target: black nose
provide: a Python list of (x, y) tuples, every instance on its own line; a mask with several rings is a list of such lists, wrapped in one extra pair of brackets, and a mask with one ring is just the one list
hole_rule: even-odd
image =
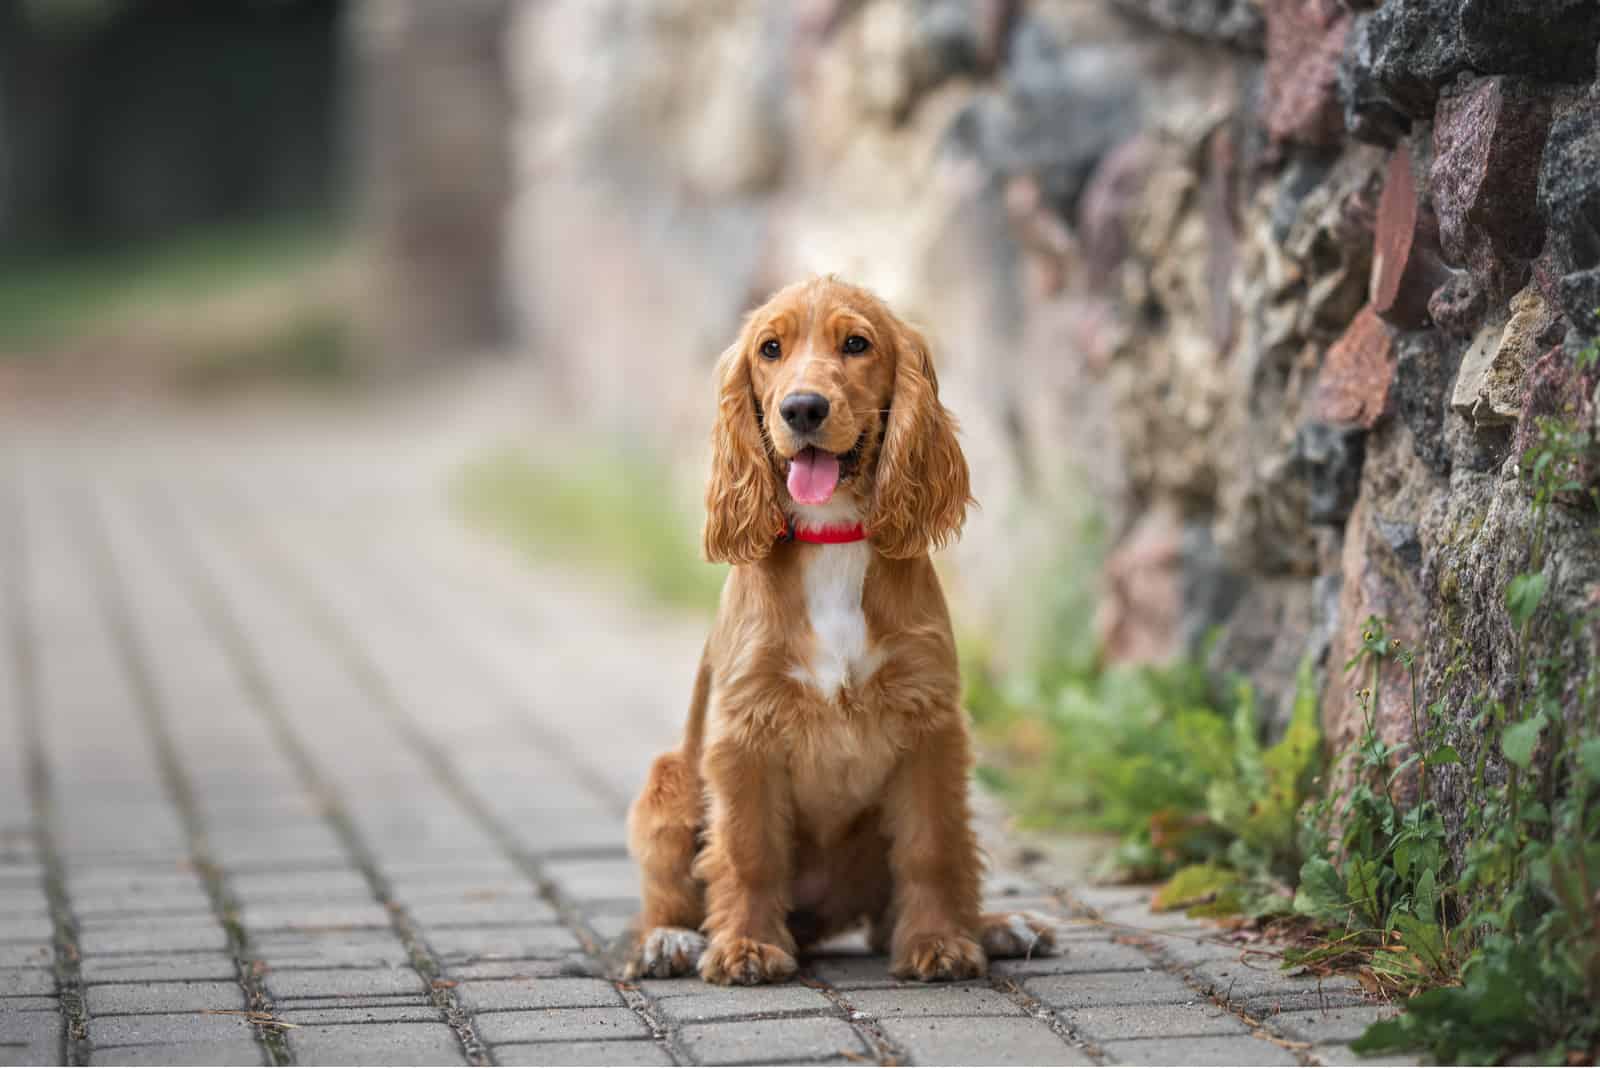
[(780, 404), (780, 413), (787, 424), (797, 433), (808, 434), (820, 427), (829, 414), (830, 407), (828, 399), (816, 392), (790, 394), (784, 398)]

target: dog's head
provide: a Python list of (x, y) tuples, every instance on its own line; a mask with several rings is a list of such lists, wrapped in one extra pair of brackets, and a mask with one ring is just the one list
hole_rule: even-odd
[(944, 543), (960, 530), (970, 498), (968, 469), (956, 439), (954, 419), (938, 400), (937, 383), (926, 341), (869, 292), (827, 276), (784, 288), (748, 317), (738, 339), (720, 358), (718, 415), (713, 437), (713, 467), (707, 493), (706, 556), (715, 561), (746, 563), (767, 555), (791, 514), (862, 519), (875, 548), (891, 557), (913, 557)]

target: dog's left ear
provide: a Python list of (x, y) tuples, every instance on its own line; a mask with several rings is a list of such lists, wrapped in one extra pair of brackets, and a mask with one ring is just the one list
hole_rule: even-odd
[(960, 532), (971, 498), (968, 466), (957, 441), (955, 419), (939, 401), (937, 381), (927, 342), (917, 330), (899, 323), (895, 332), (896, 359), (895, 378), (887, 429), (877, 463), (872, 506), (867, 528), (878, 551), (889, 557), (908, 558), (942, 546)]

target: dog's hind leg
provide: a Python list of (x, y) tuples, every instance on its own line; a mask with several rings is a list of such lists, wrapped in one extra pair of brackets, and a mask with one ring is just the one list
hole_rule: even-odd
[(693, 973), (707, 942), (698, 930), (705, 918), (704, 890), (692, 874), (702, 823), (702, 793), (699, 777), (682, 752), (673, 752), (660, 756), (653, 764), (644, 788), (629, 813), (629, 847), (642, 870), (642, 910), (635, 928), (635, 943), (624, 971), (624, 978), (664, 978)]

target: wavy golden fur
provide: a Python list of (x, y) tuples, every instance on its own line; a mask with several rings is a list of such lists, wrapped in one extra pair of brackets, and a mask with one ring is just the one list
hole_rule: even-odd
[[(928, 552), (959, 534), (970, 499), (968, 471), (951, 414), (943, 407), (927, 342), (868, 291), (828, 277), (786, 287), (748, 317), (737, 340), (721, 357), (705, 537), (706, 556), (733, 564), (701, 662), (683, 745), (657, 759), (629, 815), (629, 845), (643, 872), (643, 909), (629, 949), (627, 975), (671, 976), (694, 970), (713, 983), (757, 983), (789, 977), (803, 947), (865, 922), (873, 946), (889, 952), (894, 974), (928, 981), (983, 975), (989, 956), (1051, 951), (1049, 923), (1027, 914), (980, 914), (981, 861), (967, 806), (971, 750), (948, 611)], [(839, 456), (841, 477), (826, 504), (800, 504), (789, 494), (784, 475), (807, 447)], [(819, 526), (864, 522), (868, 541), (825, 545), (779, 539), (787, 524)], [(813, 426), (785, 416), (783, 401), (802, 393), (827, 399), (825, 418)]]

